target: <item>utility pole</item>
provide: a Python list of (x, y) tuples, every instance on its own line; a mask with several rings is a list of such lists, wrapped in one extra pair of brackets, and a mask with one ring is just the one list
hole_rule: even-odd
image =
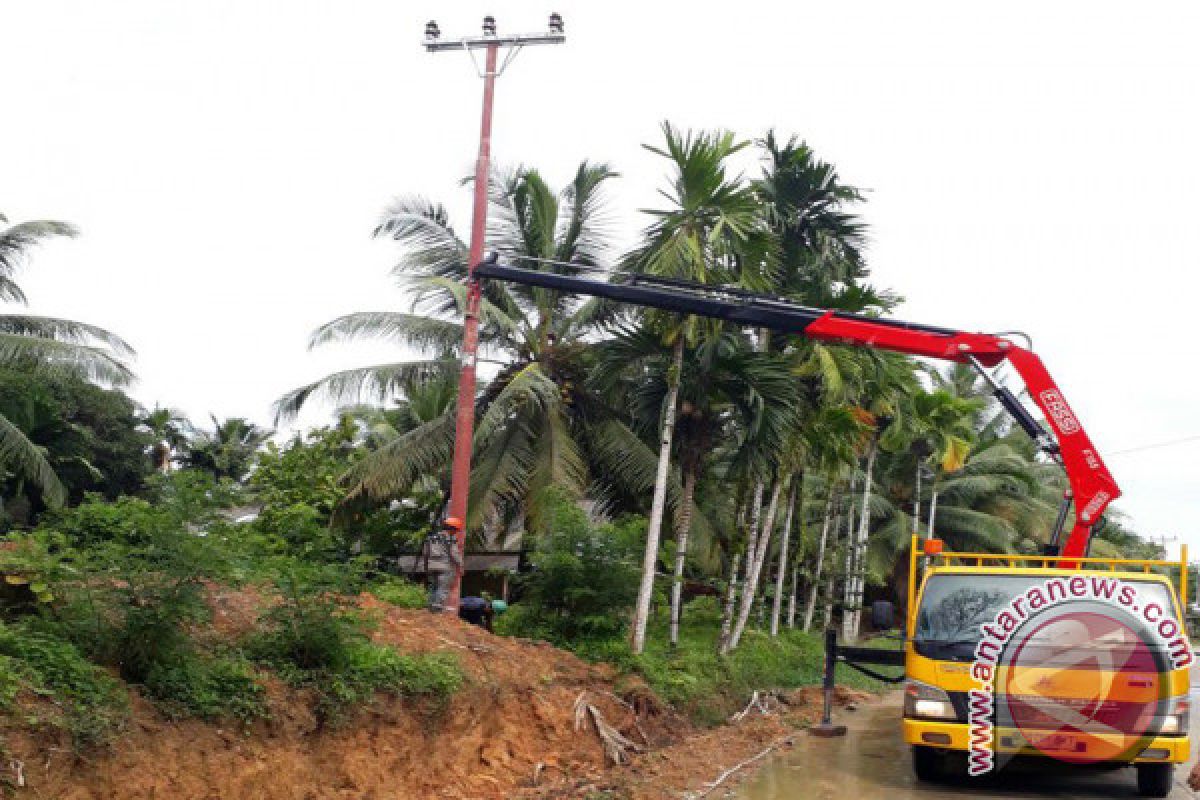
[[(525, 45), (563, 43), (565, 39), (562, 17), (557, 13), (551, 13), (546, 32), (499, 36), (494, 17), (486, 16), (483, 21), (482, 36), (443, 41), (437, 22), (427, 22), (423, 44), (428, 52), (467, 51), (484, 83), (483, 102), (478, 155), (475, 169), (473, 215), (467, 270), (467, 289), (460, 377), (457, 396), (455, 439), (448, 517), (454, 517), (464, 522), (457, 530), (457, 561), (444, 610), (456, 615), (459, 605), (465, 558), (466, 525), (473, 436), (479, 316), (481, 300), (481, 286), (475, 275), (475, 266), (482, 260), (485, 243), (490, 163), (491, 135), (495, 80)], [(475, 50), (485, 50), (484, 64), (481, 70)], [(506, 49), (504, 60), (498, 64), (500, 48)]]

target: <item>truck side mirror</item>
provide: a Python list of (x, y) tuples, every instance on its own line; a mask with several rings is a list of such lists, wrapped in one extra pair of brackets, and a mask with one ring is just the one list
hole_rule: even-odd
[(895, 624), (894, 618), (895, 614), (893, 602), (880, 600), (872, 602), (871, 611), (871, 619), (872, 627), (876, 630), (882, 631), (892, 629)]

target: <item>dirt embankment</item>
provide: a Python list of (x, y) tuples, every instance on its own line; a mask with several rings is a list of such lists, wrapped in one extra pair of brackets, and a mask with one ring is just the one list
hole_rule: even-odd
[[(11, 730), (6, 732), (7, 764), (0, 764), (5, 782), (15, 787), (19, 775), (25, 787), (14, 789), (15, 796), (75, 800), (286, 800), (440, 798), (678, 798), (683, 790), (695, 790), (812, 719), (818, 707), (816, 690), (795, 691), (769, 716), (754, 711), (741, 722), (702, 732), (658, 703), (648, 689), (545, 644), (498, 637), (455, 620), (365, 601), (382, 615), (377, 637), (408, 652), (449, 651), (457, 653), (469, 682), (444, 709), (421, 708), (401, 699), (381, 699), (335, 729), (322, 729), (305, 695), (274, 682), (269, 688), (271, 718), (246, 728), (165, 719), (148, 703), (135, 696), (129, 726), (106, 748), (76, 756), (65, 742)], [(628, 762), (614, 768), (582, 696), (627, 743)], [(215, 604), (219, 625), (231, 631), (254, 614), (239, 597), (218, 597)]]

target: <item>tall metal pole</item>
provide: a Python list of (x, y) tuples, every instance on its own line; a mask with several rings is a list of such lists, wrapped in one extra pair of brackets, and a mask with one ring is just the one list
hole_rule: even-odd
[[(461, 366), (457, 398), (455, 435), (448, 516), (462, 521), (456, 532), (457, 560), (444, 607), (445, 612), (456, 614), (460, 603), (462, 579), (465, 566), (466, 525), (472, 454), (481, 286), (474, 269), (482, 259), (486, 237), (493, 109), (496, 77), (523, 46), (531, 44), (556, 44), (564, 41), (562, 18), (556, 13), (550, 15), (548, 33), (497, 36), (494, 17), (485, 17), (482, 37), (465, 38), (458, 41), (443, 40), (435, 21), (427, 24), (424, 46), (431, 52), (461, 49), (471, 52), (477, 49), (485, 50), (484, 66), (481, 73), (484, 83), (479, 145), (474, 178), (473, 216), (467, 268), (467, 286)], [(499, 66), (498, 56), (501, 46), (508, 48), (504, 64)]]

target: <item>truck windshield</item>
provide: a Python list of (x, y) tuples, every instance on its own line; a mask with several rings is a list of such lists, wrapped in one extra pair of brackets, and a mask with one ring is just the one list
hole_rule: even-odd
[[(981, 635), (980, 626), (993, 620), (999, 611), (1016, 595), (1047, 580), (1046, 576), (973, 573), (969, 574), (939, 574), (931, 576), (927, 582), (919, 605), (913, 642), (919, 652), (930, 657), (959, 659), (970, 657)], [(1164, 583), (1149, 581), (1127, 581), (1134, 584), (1139, 594), (1148, 601), (1157, 602), (1169, 616), (1175, 617), (1175, 608), (1170, 589)]]

